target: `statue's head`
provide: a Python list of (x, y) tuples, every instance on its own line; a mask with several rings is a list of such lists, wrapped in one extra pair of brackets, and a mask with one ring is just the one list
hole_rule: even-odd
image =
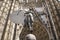
[(27, 34), (26, 36), (26, 40), (36, 40), (36, 38), (34, 34)]

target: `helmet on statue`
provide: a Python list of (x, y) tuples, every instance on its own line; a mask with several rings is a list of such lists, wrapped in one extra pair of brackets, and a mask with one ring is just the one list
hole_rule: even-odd
[(27, 34), (26, 36), (26, 40), (36, 40), (36, 38), (34, 34)]

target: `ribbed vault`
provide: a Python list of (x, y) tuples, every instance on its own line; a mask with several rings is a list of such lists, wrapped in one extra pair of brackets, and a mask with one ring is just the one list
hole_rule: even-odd
[[(22, 27), (20, 26), (20, 24), (18, 25), (10, 21), (9, 19), (9, 16), (14, 11), (18, 10), (20, 7), (21, 4), (19, 2), (18, 0), (0, 0), (0, 40), (18, 40), (19, 37), (21, 40), (24, 40), (25, 39), (25, 35), (29, 34), (30, 32), (28, 30), (27, 27), (26, 28), (23, 28), (22, 32), (21, 32), (21, 29)], [(49, 8), (52, 15), (51, 16), (52, 16), (58, 36), (58, 38), (60, 38), (60, 2), (57, 1), (57, 0), (46, 0), (47, 3)], [(34, 29), (32, 33), (36, 35), (37, 38), (37, 40), (49, 40), (49, 38), (46, 29), (44, 28), (44, 26), (42, 26), (42, 24), (38, 20), (37, 22), (34, 22), (33, 27), (34, 27)], [(37, 4), (35, 4), (35, 2), (32, 1), (32, 3), (29, 3), (30, 6), (34, 7), (34, 6), (37, 6), (39, 7), (42, 6), (42, 0), (38, 0), (38, 3)], [(28, 6), (28, 4), (24, 4), (25, 7), (27, 7)], [(22, 33), (20, 34), (20, 32)], [(37, 4), (39, 4), (37, 5)]]

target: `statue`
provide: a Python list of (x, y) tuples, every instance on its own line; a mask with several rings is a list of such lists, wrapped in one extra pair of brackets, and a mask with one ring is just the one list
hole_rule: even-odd
[(27, 24), (29, 29), (31, 31), (33, 31), (33, 27), (32, 27), (34, 20), (33, 16), (33, 12), (31, 12), (31, 8), (29, 11), (25, 13), (25, 17), (26, 17), (24, 21), (26, 26)]

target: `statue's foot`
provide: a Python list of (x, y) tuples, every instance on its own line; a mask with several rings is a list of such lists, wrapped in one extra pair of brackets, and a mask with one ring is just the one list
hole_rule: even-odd
[(30, 28), (30, 32), (33, 32), (33, 28), (31, 26)]

